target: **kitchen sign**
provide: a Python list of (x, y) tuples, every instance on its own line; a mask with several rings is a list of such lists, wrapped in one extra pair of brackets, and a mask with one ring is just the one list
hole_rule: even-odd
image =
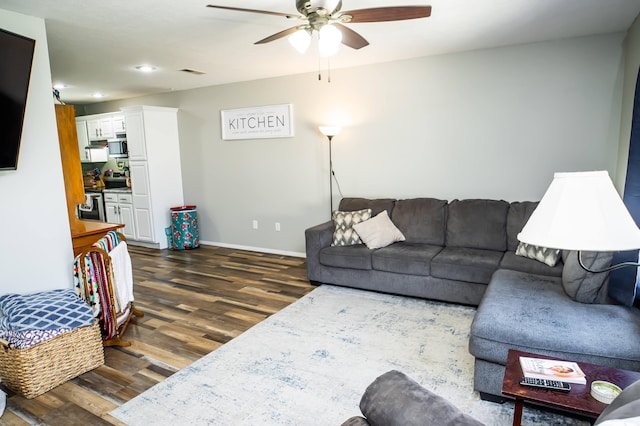
[(271, 138), (293, 137), (292, 110), (292, 104), (284, 104), (282, 105), (276, 105), (235, 109), (225, 110), (221, 110), (222, 132), (222, 140), (252, 139)]

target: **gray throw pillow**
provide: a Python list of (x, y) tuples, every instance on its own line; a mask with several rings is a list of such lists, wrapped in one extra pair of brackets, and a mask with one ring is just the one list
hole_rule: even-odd
[(363, 244), (356, 231), (352, 228), (355, 224), (371, 219), (372, 209), (362, 209), (364, 210), (352, 211), (334, 211), (332, 214), (332, 218), (335, 228), (331, 246), (344, 246), (348, 245)]
[(374, 426), (400, 426), (445, 425), (468, 426), (483, 426), (480, 422), (465, 414), (447, 400), (427, 390), (404, 374), (398, 371), (392, 370), (378, 377), (366, 390), (360, 402), (360, 408), (369, 423)]
[(520, 242), (515, 252), (516, 255), (525, 257), (536, 260), (543, 263), (547, 264), (549, 266), (554, 267), (557, 263), (560, 257), (560, 250), (537, 246), (525, 243)]
[[(606, 302), (609, 273), (590, 273), (583, 269), (579, 264), (577, 253), (576, 251), (570, 251), (566, 256), (562, 274), (562, 284), (567, 295), (578, 302), (585, 303), (601, 303)], [(610, 266), (613, 256), (613, 252), (582, 252), (582, 260), (584, 265), (589, 268), (595, 270), (600, 270)]]

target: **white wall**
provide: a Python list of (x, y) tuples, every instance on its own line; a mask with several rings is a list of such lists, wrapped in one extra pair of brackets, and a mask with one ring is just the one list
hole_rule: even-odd
[(65, 194), (51, 85), (51, 77), (44, 20), (6, 11), (0, 9), (0, 28), (35, 39), (36, 44), (17, 171), (0, 171), (0, 218), (2, 241), (0, 245), (0, 294), (12, 292), (27, 293), (49, 289), (72, 287), (73, 253), (66, 207)]
[[(86, 114), (118, 110), (120, 106), (147, 105), (178, 107), (185, 202), (198, 205), (202, 241), (296, 253), (304, 253), (304, 229), (329, 219), (328, 158), (327, 140), (317, 131), (317, 124), (341, 124), (345, 128), (333, 141), (334, 168), (345, 196), (387, 197), (498, 198), (509, 200), (539, 200), (556, 171), (606, 169), (614, 176), (618, 152), (622, 77), (622, 43), (624, 35), (620, 33), (438, 56), (332, 71), (332, 82), (318, 81), (315, 73), (241, 83), (86, 106)], [(287, 103), (294, 105), (295, 138), (231, 141), (220, 140), (220, 109)], [(259, 221), (259, 230), (250, 228), (253, 218)], [(281, 222), (281, 232), (274, 231), (274, 222)], [(335, 189), (336, 206), (340, 197)]]

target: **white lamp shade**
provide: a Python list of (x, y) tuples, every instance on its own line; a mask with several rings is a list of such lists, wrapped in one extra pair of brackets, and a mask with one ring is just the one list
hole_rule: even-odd
[(300, 29), (288, 37), (290, 44), (301, 54), (305, 53), (309, 46), (311, 42), (311, 37), (308, 31), (303, 29)]
[(319, 33), (318, 45), (319, 51), (321, 56), (331, 56), (338, 52), (342, 38), (342, 33), (334, 25), (326, 24), (320, 28)]
[(557, 249), (592, 251), (622, 251), (640, 248), (640, 231), (616, 190), (606, 170), (593, 172), (555, 173), (554, 179), (527, 223), (517, 237), (522, 242), (538, 246)]
[(319, 130), (326, 136), (328, 137), (332, 137), (336, 135), (341, 131), (341, 127), (333, 126), (319, 126)]

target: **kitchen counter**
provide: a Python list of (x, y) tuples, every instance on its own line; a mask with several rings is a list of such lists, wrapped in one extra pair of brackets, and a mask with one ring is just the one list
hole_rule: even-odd
[(131, 188), (127, 187), (121, 187), (117, 188), (104, 188), (102, 192), (121, 193), (130, 193), (132, 192)]

